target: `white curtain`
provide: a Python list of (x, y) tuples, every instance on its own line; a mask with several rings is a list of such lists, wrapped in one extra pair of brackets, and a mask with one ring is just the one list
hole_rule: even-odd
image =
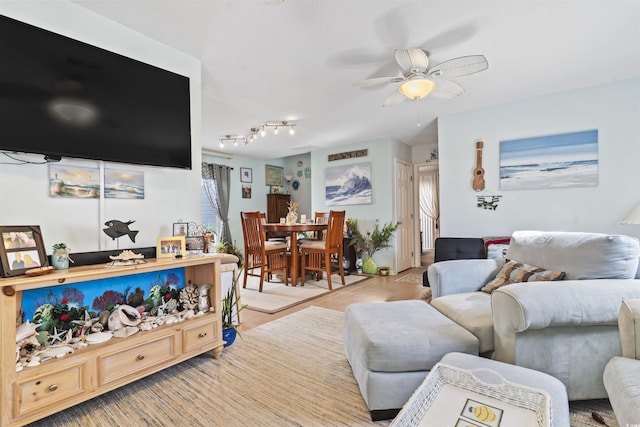
[(433, 237), (435, 238), (439, 236), (439, 176), (436, 170), (431, 173), (419, 175), (419, 200), (421, 213), (432, 219), (434, 224)]

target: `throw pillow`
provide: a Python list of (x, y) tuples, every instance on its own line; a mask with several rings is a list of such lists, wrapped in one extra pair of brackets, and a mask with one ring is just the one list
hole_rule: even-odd
[(486, 284), (481, 290), (490, 293), (499, 288), (513, 283), (526, 282), (563, 280), (565, 273), (563, 272), (546, 270), (542, 268), (510, 260), (504, 264), (502, 268), (495, 278)]
[(486, 253), (487, 259), (501, 259), (505, 258), (506, 252), (508, 248), (510, 241), (510, 237), (496, 237), (492, 236), (490, 237), (483, 237)]

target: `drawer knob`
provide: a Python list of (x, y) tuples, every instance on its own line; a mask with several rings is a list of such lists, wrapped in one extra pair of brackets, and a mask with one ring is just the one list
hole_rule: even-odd
[(57, 390), (58, 388), (59, 387), (55, 384), (51, 384), (53, 385), (50, 385), (48, 389), (49, 389), (49, 391), (53, 392)]
[(137, 356), (137, 360), (142, 360), (146, 357), (142, 354), (141, 354)]
[(198, 337), (201, 338), (202, 338), (206, 337), (207, 333), (206, 332), (203, 332), (199, 333)]

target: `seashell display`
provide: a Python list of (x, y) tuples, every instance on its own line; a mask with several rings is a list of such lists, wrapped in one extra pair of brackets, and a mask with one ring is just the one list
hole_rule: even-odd
[(41, 325), (32, 323), (28, 319), (26, 322), (19, 325), (16, 329), (16, 343), (34, 337), (36, 334), (36, 329)]
[(142, 254), (135, 254), (133, 251), (129, 250), (123, 250), (121, 253), (116, 256), (110, 256), (108, 257), (112, 260), (118, 260), (123, 261), (135, 259), (144, 259), (144, 255)]
[(179, 300), (180, 304), (183, 308), (188, 310), (191, 309), (195, 309), (198, 307), (199, 295), (199, 291), (197, 287), (193, 285), (186, 285), (180, 292)]
[(108, 327), (108, 321), (111, 314), (111, 312), (107, 310), (103, 310), (105, 311), (101, 311), (98, 316), (99, 320), (99, 323), (103, 325), (103, 327)]
[(198, 307), (199, 311), (206, 312), (208, 311), (210, 306), (209, 297), (209, 290), (213, 286), (210, 284), (204, 284), (198, 286), (199, 292), (199, 298)]
[(63, 345), (59, 346), (50, 346), (36, 354), (40, 357), (41, 361), (46, 358), (47, 359), (56, 358), (60, 358), (68, 354), (73, 352), (75, 350), (71, 346), (67, 345)]
[(117, 338), (125, 338), (130, 336), (136, 333), (140, 330), (137, 326), (126, 326), (122, 328), (113, 332), (113, 336)]
[(95, 344), (104, 342), (112, 338), (113, 334), (109, 332), (99, 332), (97, 333), (93, 333), (87, 336), (86, 339), (86, 343), (91, 344)]
[(115, 307), (108, 319), (108, 329), (112, 331), (116, 331), (123, 328), (127, 326), (137, 326), (141, 321), (141, 315), (138, 310), (128, 305), (120, 305)]

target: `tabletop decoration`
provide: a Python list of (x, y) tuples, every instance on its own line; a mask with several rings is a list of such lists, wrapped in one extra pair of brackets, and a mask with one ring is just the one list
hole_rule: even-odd
[(295, 224), (297, 221), (298, 216), (297, 212), (298, 204), (297, 202), (289, 202), (288, 207), (288, 213), (286, 217), (286, 223), (289, 224)]

